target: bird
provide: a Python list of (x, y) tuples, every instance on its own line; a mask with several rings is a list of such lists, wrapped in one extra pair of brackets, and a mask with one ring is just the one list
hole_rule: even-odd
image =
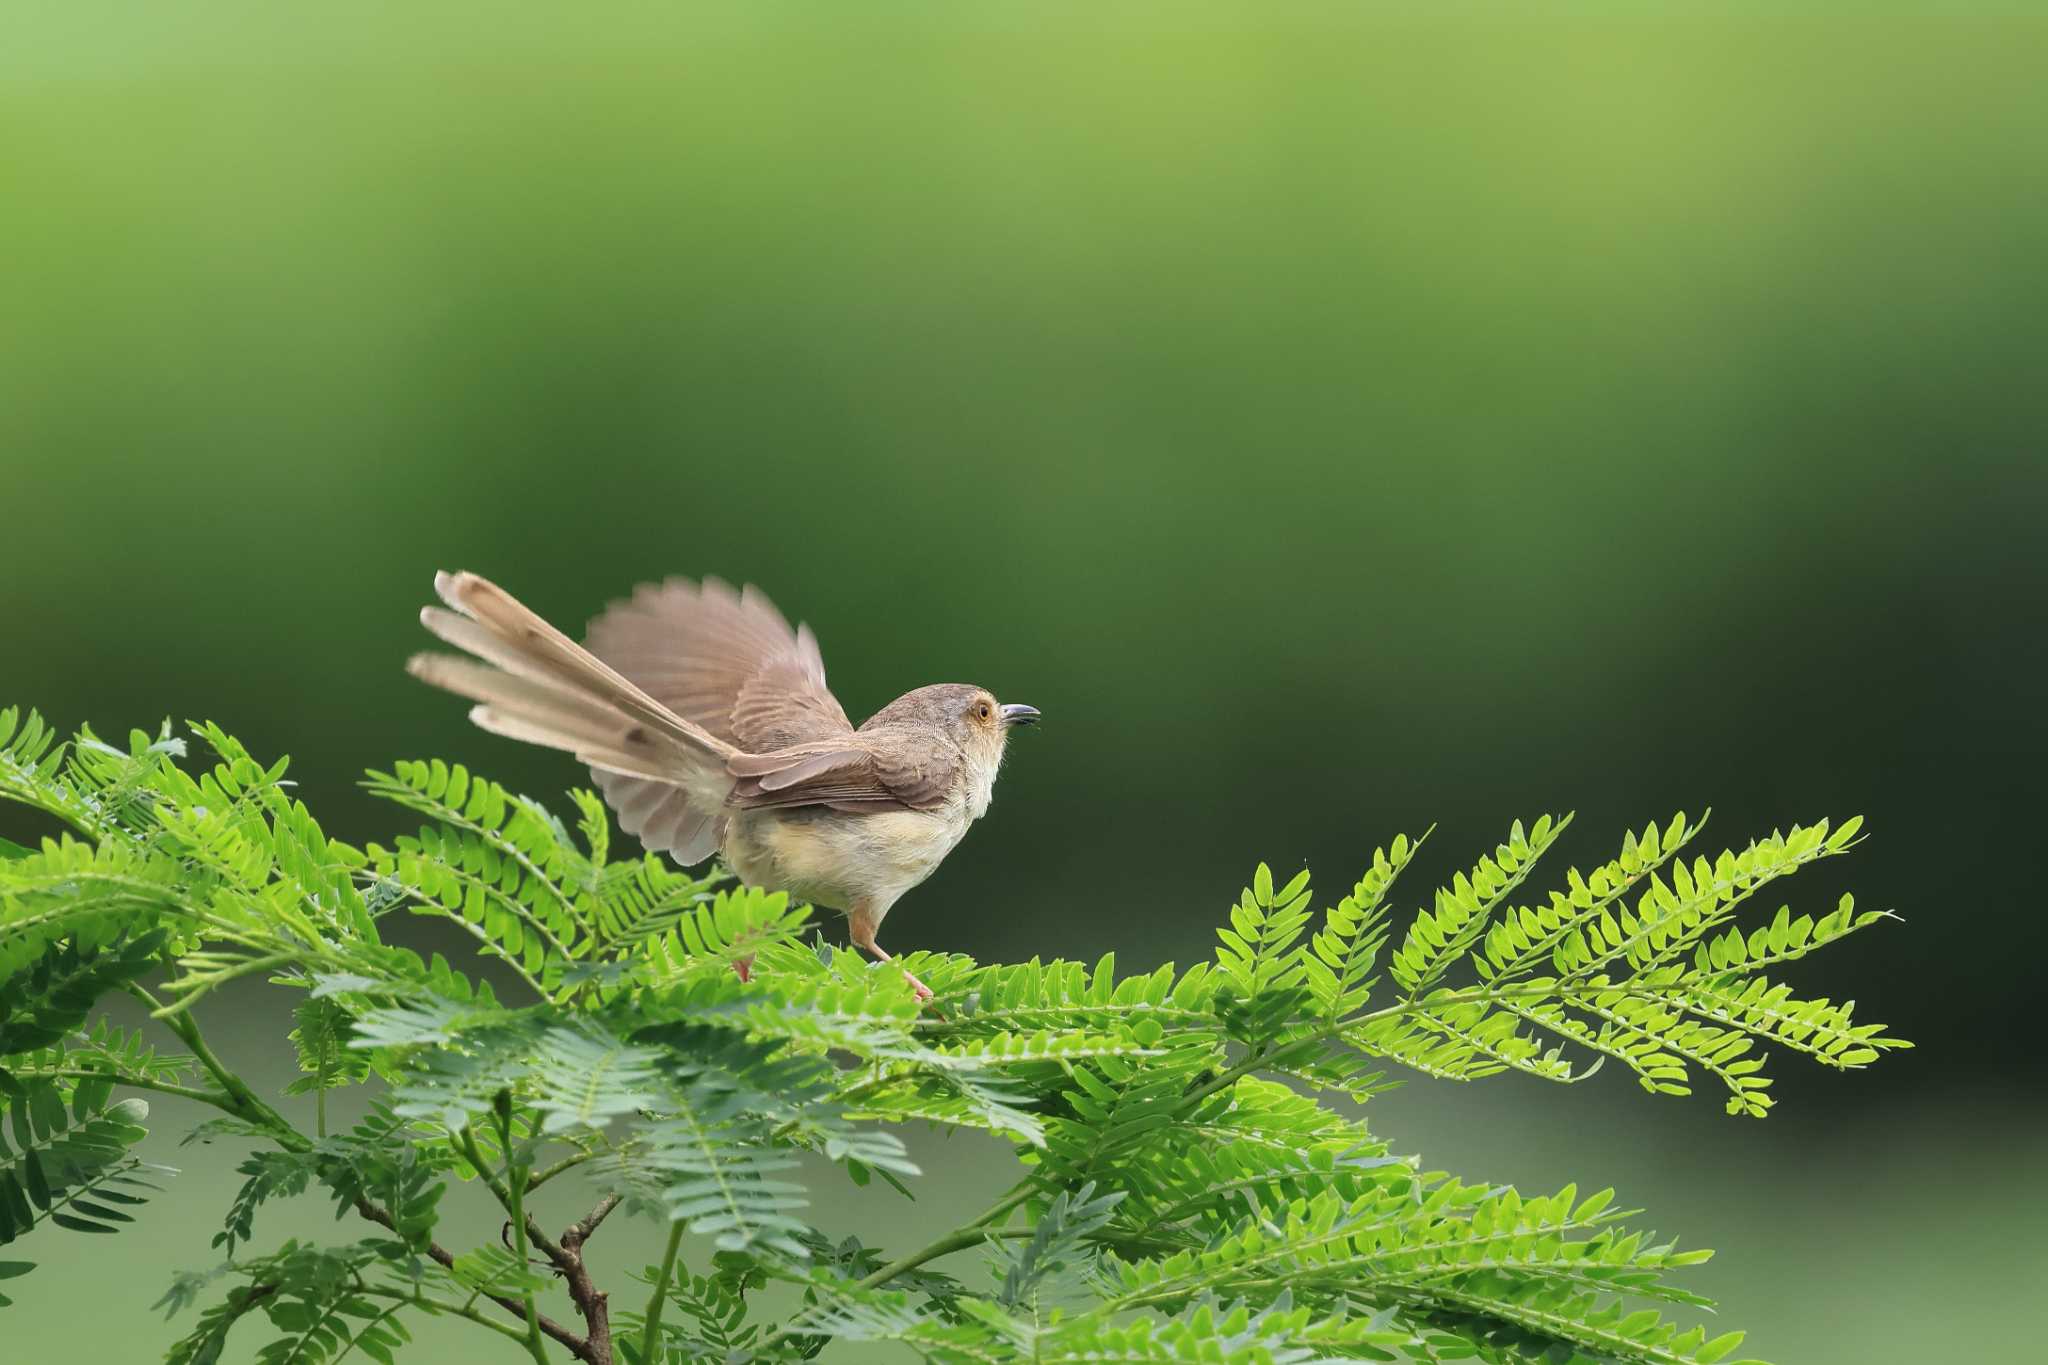
[[(896, 900), (929, 878), (990, 804), (1011, 731), (1042, 719), (1034, 706), (1002, 702), (980, 685), (943, 682), (910, 690), (855, 727), (827, 685), (820, 647), (807, 625), (794, 628), (760, 589), (678, 577), (642, 585), (593, 619), (580, 646), (494, 583), (471, 572), (441, 572), (433, 580), (441, 605), (422, 608), (421, 624), (462, 655), (424, 651), (407, 662), (411, 675), (475, 703), (468, 717), (487, 732), (567, 752), (585, 765), (624, 829), (687, 868), (717, 853), (742, 883), (846, 914), (852, 944), (881, 963), (893, 959), (876, 941), (876, 932)], [(928, 986), (906, 970), (904, 976), (921, 1001), (933, 998)]]

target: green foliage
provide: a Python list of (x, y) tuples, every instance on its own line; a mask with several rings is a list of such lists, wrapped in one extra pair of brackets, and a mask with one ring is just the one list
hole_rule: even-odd
[(134, 940), (97, 946), (81, 936), (56, 943), (30, 964), (0, 982), (0, 1057), (16, 1056), (58, 1044), (81, 1025), (102, 996), (143, 975), (156, 965), (155, 955), (166, 939), (161, 931), (151, 931)]
[(0, 1246), (10, 1243), (46, 1223), (76, 1233), (111, 1233), (135, 1220), (129, 1209), (144, 1203), (159, 1187), (146, 1176), (169, 1171), (132, 1157), (128, 1150), (146, 1136), (147, 1103), (139, 1098), (112, 1100), (113, 1081), (99, 1077), (71, 1082), (40, 1078), (13, 1085), (12, 1093), (0, 1098)]
[(367, 1078), (371, 1061), (365, 1053), (351, 1048), (353, 1018), (348, 1011), (332, 1000), (314, 997), (294, 1008), (295, 1027), (288, 1036), (297, 1049), (300, 1068), (305, 1074), (287, 1087), (287, 1094), (317, 1092), (360, 1083)]
[[(765, 1283), (765, 1279), (750, 1272), (744, 1259), (725, 1252), (714, 1258), (714, 1274), (695, 1274), (678, 1265), (665, 1281), (668, 1305), (681, 1320), (663, 1339), (662, 1359), (667, 1362), (724, 1361), (753, 1347), (765, 1328), (748, 1320), (747, 1290)], [(627, 1312), (619, 1316), (619, 1325), (626, 1329), (629, 1341), (644, 1332), (644, 1315)], [(651, 1266), (637, 1279), (648, 1286), (663, 1283), (661, 1268)]]
[[(891, 1341), (935, 1361), (1601, 1360), (1708, 1365), (1740, 1343), (1664, 1316), (1706, 1306), (1679, 1281), (1707, 1253), (1651, 1242), (1605, 1192), (1532, 1194), (1426, 1171), (1321, 1096), (1375, 1096), (1405, 1073), (1468, 1081), (1510, 1069), (1572, 1083), (1611, 1061), (1657, 1095), (1711, 1081), (1736, 1115), (1766, 1114), (1772, 1051), (1853, 1069), (1902, 1044), (1840, 1002), (1797, 994), (1774, 970), (1886, 917), (1842, 899), (1825, 914), (1749, 913), (1767, 886), (1853, 846), (1858, 823), (1799, 825), (1712, 855), (1689, 852), (1701, 827), (1682, 816), (1625, 835), (1617, 855), (1534, 896), (1523, 891), (1570, 817), (1522, 823), (1397, 930), (1392, 897), (1423, 845), (1402, 835), (1375, 852), (1351, 892), (1319, 915), (1306, 871), (1282, 882), (1263, 864), (1228, 913), (1213, 961), (1120, 975), (1114, 960), (991, 965), (925, 952), (904, 961), (937, 995), (922, 1007), (898, 972), (814, 940), (808, 907), (643, 858), (615, 860), (602, 804), (576, 792), (574, 825), (455, 764), (401, 763), (366, 784), (426, 823), (360, 850), (327, 837), (282, 779), (215, 726), (192, 727), (216, 761), (195, 764), (168, 726), (115, 748), (84, 732), (64, 744), (36, 715), (0, 711), (0, 796), (55, 816), (67, 832), (0, 855), (0, 1241), (126, 1226), (154, 1186), (133, 1152), (147, 1108), (116, 1088), (173, 1093), (220, 1109), (203, 1136), (253, 1144), (212, 1247), (224, 1261), (176, 1280), (162, 1306), (194, 1313), (167, 1359), (207, 1365), (245, 1323), (264, 1326), (264, 1362), (392, 1361), (419, 1315), (454, 1315), (505, 1337), (507, 1354), (648, 1362), (809, 1359), (841, 1341)], [(823, 1168), (909, 1190), (920, 1174), (898, 1132), (910, 1124), (987, 1133), (1018, 1159), (1016, 1183), (980, 1217), (900, 1252), (824, 1238), (806, 1219), (808, 1179)], [(219, 984), (257, 975), (299, 992), (290, 1039), (318, 1126), (308, 1133), (217, 1060), (195, 1016)], [(647, 1306), (610, 1309), (581, 1252), (615, 1209), (668, 1227), (670, 1255), (643, 1277)], [(400, 908), (458, 925), (508, 989), (384, 942), (381, 925)], [(358, 1239), (254, 1250), (265, 1205), (317, 1191)], [(456, 1191), (497, 1206), (506, 1240), (443, 1247), (441, 1203)], [(586, 1218), (553, 1236), (527, 1214), (526, 1196), (556, 1179), (583, 1182), (595, 1202)], [(96, 1013), (117, 996), (139, 1004), (180, 1046), (169, 1049)], [(987, 1272), (958, 1279), (926, 1263), (979, 1249)], [(328, 1133), (329, 1094), (361, 1117)]]

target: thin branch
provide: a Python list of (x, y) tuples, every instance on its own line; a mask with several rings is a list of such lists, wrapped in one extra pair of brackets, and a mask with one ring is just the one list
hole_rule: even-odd
[[(351, 1334), (347, 1344), (339, 1355), (333, 1358), (329, 1365), (338, 1365), (354, 1352), (367, 1334), (381, 1323), (395, 1319), (405, 1303), (395, 1302), (376, 1317)], [(427, 1301), (423, 1297), (417, 1300), (408, 1297), (404, 1302), (417, 1302), (423, 1304)], [(368, 1295), (367, 1287), (359, 1286), (357, 1293)], [(492, 1328), (496, 1328), (497, 1324), (491, 1323)]]
[(513, 1210), (512, 1194), (493, 1172), (478, 1143), (472, 1126), (465, 1124), (457, 1135), (463, 1154), (477, 1173), (480, 1180), (508, 1214)]
[(621, 1196), (615, 1193), (607, 1195), (582, 1219), (565, 1231), (562, 1239), (565, 1249), (573, 1243), (579, 1246), (588, 1240), (605, 1220), (621, 1203)]
[[(221, 1083), (224, 1091), (215, 1093), (128, 1076), (115, 1076), (116, 1083), (175, 1094), (203, 1103), (266, 1128), (280, 1145), (291, 1151), (309, 1151), (313, 1143), (275, 1110), (255, 1097), (208, 1047), (193, 1016), (181, 1013), (164, 1022), (184, 1042), (201, 1065)], [(589, 1360), (587, 1339), (536, 1311), (535, 1317), (539, 1332), (562, 1344), (579, 1358)], [(359, 1215), (394, 1232), (398, 1229), (391, 1213), (363, 1197), (353, 1203)], [(531, 1305), (507, 1296), (485, 1295), (511, 1315), (524, 1319)], [(456, 1257), (442, 1245), (430, 1242), (426, 1252), (433, 1261), (452, 1271)], [(133, 982), (129, 990), (147, 1005), (156, 1003), (148, 991)], [(471, 1320), (482, 1320), (473, 1309), (447, 1309)], [(478, 1166), (488, 1184), (495, 1184), (486, 1167)], [(525, 1341), (525, 1333), (511, 1332), (513, 1336)], [(486, 1325), (501, 1327), (493, 1320)], [(480, 1162), (480, 1151), (472, 1159)]]
[(645, 1313), (644, 1326), (639, 1349), (639, 1359), (644, 1362), (654, 1360), (656, 1349), (660, 1340), (661, 1322), (668, 1288), (672, 1278), (681, 1240), (687, 1223), (680, 1219), (672, 1223), (660, 1266)]
[[(613, 1365), (613, 1351), (607, 1293), (598, 1288), (589, 1274), (582, 1253), (583, 1246), (620, 1202), (620, 1195), (606, 1195), (583, 1219), (565, 1229), (558, 1247), (549, 1251), (561, 1268), (571, 1296), (587, 1325), (587, 1348), (583, 1358), (591, 1365)], [(548, 1246), (542, 1237), (539, 1243)]]
[(100, 1079), (128, 1087), (172, 1095), (221, 1108), (231, 1108), (230, 1098), (220, 1093), (113, 1071), (74, 1067), (37, 1071), (19, 1071), (17, 1075), (32, 1075), (55, 1078)]
[[(1007, 1235), (991, 1228), (1029, 1198), (1034, 1191), (1035, 1182), (1028, 1176), (1018, 1186), (972, 1222), (921, 1248), (885, 1265), (857, 1282), (854, 1289), (863, 1291), (880, 1287), (896, 1276), (940, 1257), (976, 1245), (991, 1236)], [(755, 1349), (757, 1355), (765, 1355), (771, 1347), (794, 1333), (795, 1329), (788, 1323), (766, 1336)]]
[[(529, 1288), (521, 1290), (521, 1297), (527, 1328), (527, 1346), (537, 1365), (547, 1365), (547, 1356), (542, 1340), (537, 1304), (534, 1292)], [(512, 1217), (515, 1254), (523, 1266), (527, 1259), (527, 1250), (523, 1204), (523, 1184), (515, 1170), (510, 1181), (511, 1201), (509, 1211)]]
[(288, 1150), (299, 1152), (309, 1151), (313, 1143), (279, 1112), (261, 1099), (212, 1052), (194, 1018), (188, 1014), (175, 1014), (162, 1021), (185, 1044), (194, 1057), (219, 1084), (223, 1093), (217, 1097), (205, 1097), (205, 1101), (236, 1116), (263, 1126)]
[(524, 1334), (514, 1327), (481, 1313), (469, 1304), (459, 1304), (426, 1295), (367, 1285), (358, 1287), (357, 1292), (368, 1297), (393, 1299), (397, 1301), (390, 1312), (394, 1313), (405, 1304), (413, 1304), (432, 1312), (443, 1312), (462, 1318), (518, 1341), (524, 1341)]
[(189, 1012), (196, 1003), (221, 985), (247, 975), (302, 961), (305, 955), (302, 950), (296, 949), (244, 960), (235, 965), (210, 974), (188, 989), (173, 1003), (160, 1006), (153, 1013), (155, 1017), (168, 1023), (170, 1019)]
[[(508, 1125), (502, 1136), (503, 1145), (508, 1154), (509, 1183), (494, 1175), (478, 1143), (472, 1125), (465, 1124), (459, 1134), (465, 1155), (483, 1182), (511, 1219), (515, 1254), (523, 1266), (528, 1259), (526, 1218), (523, 1207), (524, 1180), (510, 1162), (511, 1139)], [(541, 1342), (540, 1317), (532, 1290), (526, 1288), (517, 1297), (521, 1315), (527, 1325), (526, 1344), (537, 1365), (547, 1365), (545, 1350)]]
[[(538, 1320), (541, 1332), (567, 1348), (580, 1359), (586, 1359), (587, 1343), (583, 1337), (544, 1314), (538, 1314)], [(353, 1205), (359, 1215), (390, 1230), (396, 1231), (395, 1220), (389, 1212), (366, 1199), (359, 1199)], [(512, 1316), (523, 1321), (525, 1316), (525, 1305), (516, 1297), (485, 1293), (486, 1297)], [(428, 1257), (446, 1269), (453, 1271), (455, 1256), (439, 1243), (430, 1242), (426, 1248)], [(514, 1336), (524, 1341), (524, 1332), (513, 1332)]]
[(529, 1176), (526, 1187), (529, 1193), (568, 1170), (592, 1160), (603, 1154), (600, 1148), (592, 1148), (572, 1154)]
[[(121, 989), (144, 1004), (153, 1013), (162, 1007), (162, 1002), (138, 981), (131, 979), (121, 983)], [(170, 964), (168, 957), (160, 957), (159, 961), (163, 963), (168, 971)]]
[[(519, 959), (506, 952), (493, 941), (484, 927), (460, 916), (449, 914), (439, 900), (399, 883), (403, 900), (414, 902), (468, 934), (477, 941), (479, 955), (503, 961), (543, 1002), (553, 999), (546, 988), (530, 973)], [(508, 906), (517, 906), (499, 894), (493, 896)], [(370, 881), (383, 880), (372, 875)]]

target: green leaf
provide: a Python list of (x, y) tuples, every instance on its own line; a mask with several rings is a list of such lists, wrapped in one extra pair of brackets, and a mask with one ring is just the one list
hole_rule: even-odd
[[(413, 814), (419, 827), (361, 847), (328, 840), (283, 776), (215, 725), (194, 725), (199, 761), (167, 727), (62, 741), (38, 714), (0, 708), (0, 797), (53, 815), (69, 831), (34, 848), (0, 845), (0, 1239), (111, 1234), (143, 1221), (161, 1171), (135, 1158), (147, 1107), (120, 1088), (196, 1084), (192, 1059), (163, 1055), (94, 1013), (149, 973), (164, 1015), (197, 1019), (218, 986), (264, 980), (306, 988), (293, 1011), (299, 1094), (380, 1079), (390, 1090), (347, 1132), (286, 1138), (240, 1097), (203, 1135), (255, 1141), (215, 1241), (230, 1263), (174, 1281), (166, 1307), (210, 1305), (170, 1351), (172, 1365), (216, 1363), (240, 1321), (269, 1329), (253, 1350), (262, 1365), (394, 1359), (411, 1338), (400, 1316), (559, 1293), (545, 1260), (492, 1240), (431, 1254), (446, 1195), (496, 1208), (561, 1172), (697, 1238), (657, 1270), (669, 1308), (652, 1326), (622, 1296), (611, 1299), (623, 1357), (643, 1364), (815, 1357), (831, 1338), (900, 1342), (938, 1363), (1590, 1358), (1636, 1365), (1714, 1365), (1741, 1342), (1676, 1318), (1706, 1305), (1684, 1276), (1708, 1255), (1636, 1231), (1609, 1191), (1536, 1193), (1428, 1172), (1323, 1093), (1365, 1098), (1402, 1070), (1467, 1082), (1509, 1070), (1569, 1084), (1610, 1062), (1657, 1095), (1718, 1087), (1730, 1113), (1763, 1117), (1774, 1103), (1769, 1066), (1786, 1053), (1837, 1069), (1868, 1066), (1905, 1044), (1837, 998), (1790, 990), (1776, 970), (1889, 918), (1833, 891), (1805, 908), (1778, 893), (1784, 880), (1859, 843), (1860, 821), (1794, 825), (1708, 856), (1689, 852), (1701, 825), (1681, 815), (1624, 831), (1612, 860), (1528, 890), (1569, 816), (1522, 822), (1410, 917), (1395, 916), (1392, 890), (1423, 842), (1400, 834), (1372, 854), (1349, 895), (1318, 917), (1306, 870), (1282, 877), (1260, 862), (1223, 919), (1213, 960), (1121, 972), (1117, 959), (980, 964), (959, 954), (919, 953), (903, 960), (938, 996), (921, 1006), (893, 965), (809, 940), (810, 910), (782, 894), (681, 872), (655, 856), (619, 859), (603, 801), (573, 792), (570, 819), (446, 760), (399, 763), (366, 785)], [(987, 1276), (939, 1274), (917, 1253), (827, 1238), (809, 1223), (808, 1177), (835, 1164), (876, 1199), (919, 1178), (901, 1130), (913, 1122), (999, 1133), (1020, 1158), (1019, 1179), (982, 1222), (925, 1231), (910, 1246), (983, 1251)], [(253, 1223), (271, 1201), (319, 1191), (361, 1240), (257, 1251)], [(439, 919), (512, 985), (509, 1003), (457, 965), (383, 942), (398, 911)]]

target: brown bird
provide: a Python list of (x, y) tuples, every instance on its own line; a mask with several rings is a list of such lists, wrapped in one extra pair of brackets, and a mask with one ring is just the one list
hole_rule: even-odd
[[(808, 626), (794, 629), (759, 590), (678, 578), (641, 586), (591, 622), (585, 649), (494, 584), (470, 573), (440, 573), (434, 587), (448, 608), (425, 607), (420, 620), (432, 633), (475, 658), (426, 653), (409, 660), (414, 676), (476, 702), (470, 719), (486, 731), (566, 751), (585, 763), (624, 828), (687, 867), (718, 851), (743, 882), (848, 914), (852, 943), (882, 962), (891, 959), (874, 936), (893, 903), (930, 875), (988, 807), (1010, 729), (1040, 719), (1032, 706), (1000, 703), (986, 688), (939, 683), (906, 693), (856, 728), (827, 687), (822, 657)], [(931, 992), (906, 971), (921, 999)]]

